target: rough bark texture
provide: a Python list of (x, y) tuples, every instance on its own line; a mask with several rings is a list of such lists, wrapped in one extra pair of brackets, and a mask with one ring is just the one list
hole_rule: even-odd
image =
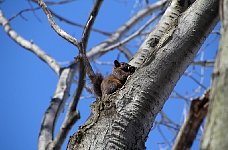
[(173, 33), (158, 52), (152, 61), (150, 61), (137, 70), (128, 80), (126, 84), (118, 91), (110, 95), (106, 95), (101, 99), (97, 99), (95, 103), (92, 106), (92, 113), (90, 117), (84, 125), (80, 127), (79, 131), (72, 136), (68, 144), (68, 150), (83, 149), (94, 149), (98, 150), (105, 149), (145, 149), (145, 142), (154, 120), (157, 114), (162, 108), (166, 100), (172, 91), (178, 80), (188, 66), (192, 61), (198, 50), (201, 45), (214, 26), (217, 20), (218, 10), (218, 0), (199, 0), (201, 1), (196, 1), (190, 9), (186, 11), (178, 21), (178, 25), (174, 27)]
[(205, 128), (204, 133), (203, 139), (201, 145), (201, 149), (204, 150), (227, 150), (228, 146), (228, 136), (227, 132), (228, 122), (228, 41), (228, 1), (226, 0), (221, 0), (220, 3), (221, 9), (220, 13), (222, 24), (222, 28), (221, 32), (222, 34), (220, 43), (220, 47), (218, 55), (216, 59), (216, 64), (213, 76), (213, 82), (212, 87), (211, 100), (209, 104), (209, 110)]
[(175, 150), (185, 150), (190, 149), (196, 136), (201, 124), (202, 124), (203, 120), (205, 117), (207, 113), (208, 108), (209, 96), (210, 91), (208, 90), (204, 95), (196, 99), (192, 100), (189, 112), (186, 120), (182, 126), (178, 134), (175, 142), (172, 149)]

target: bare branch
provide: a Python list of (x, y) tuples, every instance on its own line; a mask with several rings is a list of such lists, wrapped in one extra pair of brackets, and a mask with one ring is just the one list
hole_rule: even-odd
[(46, 150), (49, 144), (51, 144), (54, 136), (54, 130), (55, 124), (57, 120), (59, 115), (62, 111), (65, 105), (65, 101), (68, 99), (70, 90), (71, 82), (72, 81), (75, 70), (74, 68), (67, 68), (62, 71), (62, 72), (54, 95), (51, 101), (51, 103), (47, 110), (46, 111), (42, 122), (39, 136), (38, 147), (39, 150)]
[(206, 90), (207, 89), (201, 82), (196, 79), (190, 74), (186, 72), (183, 74), (187, 76), (191, 79), (201, 87)]
[[(49, 1), (44, 2), (49, 5), (59, 5), (69, 3), (74, 1), (76, 0), (63, 0), (61, 1), (57, 2)], [(38, 3), (38, 0), (30, 0), (36, 3)]]
[(35, 7), (37, 8), (30, 8), (24, 9), (20, 11), (16, 14), (13, 16), (9, 18), (9, 22), (16, 18), (16, 17), (21, 16), (24, 12), (33, 11), (40, 9), (40, 7)]
[[(49, 11), (50, 11), (52, 15), (61, 21), (62, 21), (66, 23), (77, 27), (84, 28), (85, 26), (81, 24), (74, 22), (59, 15), (50, 9)], [(42, 8), (38, 7), (35, 7), (37, 8), (30, 8), (24, 9), (20, 11), (16, 14), (8, 19), (9, 21), (9, 22), (16, 18), (16, 17), (21, 16), (22, 16), (23, 13), (33, 11), (33, 12)], [(102, 34), (106, 36), (111, 36), (111, 33), (100, 30), (100, 29), (93, 28), (91, 29), (94, 33), (95, 32)]]
[(165, 143), (169, 145), (169, 149), (171, 147), (171, 143), (170, 142), (166, 137), (162, 131), (159, 125), (157, 127), (159, 132), (163, 139), (164, 139)]
[(100, 44), (93, 48), (88, 52), (87, 53), (88, 58), (91, 59), (92, 59), (101, 55), (105, 53), (102, 51), (101, 50), (115, 43), (128, 31), (136, 24), (141, 20), (145, 18), (147, 16), (160, 9), (166, 4), (167, 0), (161, 0), (154, 4), (150, 5), (144, 9), (141, 10), (131, 18), (123, 25), (113, 33), (110, 37)]
[(69, 105), (67, 114), (61, 127), (59, 132), (54, 140), (51, 144), (50, 143), (48, 149), (60, 149), (62, 144), (64, 141), (68, 133), (74, 124), (79, 118), (80, 117), (78, 111), (77, 113), (76, 108), (85, 84), (85, 67), (91, 69), (90, 72), (93, 71), (88, 60), (86, 56), (85, 50), (87, 45), (88, 40), (91, 29), (102, 2), (101, 0), (97, 0), (92, 11), (90, 15), (83, 33), (82, 40), (82, 42), (78, 43), (79, 53), (80, 51), (79, 57), (76, 58), (75, 63), (79, 61), (80, 66), (79, 69), (80, 69), (79, 76), (79, 81), (77, 89), (74, 94), (71, 101), (70, 105)]
[(145, 24), (132, 34), (123, 40), (115, 44), (109, 46), (102, 50), (103, 51), (107, 51), (111, 50), (120, 46), (122, 46), (128, 42), (133, 39), (137, 36), (147, 27), (153, 22), (160, 17), (163, 13), (164, 12), (160, 13), (156, 16), (148, 20)]
[(190, 148), (195, 138), (199, 128), (205, 117), (207, 113), (208, 108), (208, 104), (209, 100), (210, 90), (207, 90), (202, 96), (197, 98), (193, 100), (192, 101), (190, 108), (189, 113), (186, 120), (182, 126), (182, 127), (178, 134), (175, 142), (172, 149), (175, 150), (191, 149)]
[[(85, 26), (81, 24), (74, 22), (63, 17), (57, 14), (51, 10), (50, 11), (53, 15), (54, 16), (59, 19), (59, 20), (69, 24), (75, 26), (82, 28), (86, 27)], [(112, 34), (108, 32), (107, 32), (94, 28), (93, 28), (90, 30), (101, 34), (102, 34), (106, 36), (110, 36)]]
[(92, 10), (89, 16), (85, 27), (83, 33), (79, 48), (80, 54), (79, 56), (83, 58), (83, 62), (86, 68), (86, 71), (90, 79), (93, 80), (94, 77), (96, 76), (88, 59), (86, 55), (86, 49), (90, 33), (91, 30), (97, 15), (99, 11), (101, 5), (103, 1), (104, 0), (96, 0), (96, 1)]
[(0, 9), (0, 23), (3, 27), (5, 31), (9, 36), (11, 39), (24, 48), (28, 50), (36, 55), (43, 61), (47, 64), (48, 64), (51, 69), (57, 74), (59, 75), (60, 71), (60, 66), (55, 59), (50, 56), (47, 54), (40, 48), (35, 44), (32, 42), (30, 42), (19, 35), (12, 29), (8, 21), (3, 15), (2, 11)]
[(75, 60), (80, 62), (80, 65), (83, 65), (83, 66), (78, 66), (80, 67), (79, 70), (79, 80), (77, 89), (74, 94), (72, 98), (72, 100), (70, 104), (68, 109), (69, 109), (70, 112), (76, 111), (76, 108), (82, 92), (83, 88), (85, 84), (85, 70), (83, 63), (83, 60), (79, 58)]
[(130, 50), (123, 46), (121, 46), (117, 48), (121, 51), (119, 52), (122, 52), (128, 60), (129, 62), (130, 60), (133, 56), (133, 55)]
[(214, 67), (214, 65), (215, 61), (213, 60), (207, 60), (203, 61), (195, 61), (191, 64), (194, 65), (199, 65), (205, 67)]
[[(75, 91), (69, 106), (68, 109), (66, 116), (60, 128), (60, 130), (52, 143), (52, 144), (49, 145), (49, 149), (61, 149), (61, 147), (63, 143), (66, 138), (67, 134), (68, 134), (72, 127), (79, 118), (80, 120), (80, 115), (78, 111), (76, 111), (77, 105), (80, 98), (81, 93), (82, 93), (85, 82), (85, 74), (84, 67), (80, 66), (78, 67), (80, 68), (79, 75), (79, 81), (78, 86), (76, 91), (75, 89)], [(82, 60), (76, 59), (81, 62), (79, 63), (83, 65)]]
[(86, 48), (88, 41), (90, 33), (91, 30), (97, 15), (99, 11), (101, 5), (103, 1), (104, 0), (96, 0), (96, 3), (95, 3), (93, 8), (88, 19), (85, 27), (83, 33), (82, 38), (81, 42), (82, 40), (83, 47), (85, 51), (86, 49)]
[(79, 47), (79, 43), (78, 43), (77, 39), (76, 39), (60, 28), (55, 22), (51, 13), (48, 9), (46, 4), (42, 1), (44, 0), (38, 0), (38, 4), (40, 5), (47, 16), (49, 22), (51, 26), (55, 31), (55, 32), (63, 38), (77, 47)]
[(103, 1), (104, 0), (97, 0), (95, 4), (94, 5), (93, 9), (90, 14), (85, 27), (82, 35), (82, 42), (84, 50), (86, 50), (86, 48), (88, 41), (90, 33), (91, 30), (94, 22), (96, 18), (101, 5)]

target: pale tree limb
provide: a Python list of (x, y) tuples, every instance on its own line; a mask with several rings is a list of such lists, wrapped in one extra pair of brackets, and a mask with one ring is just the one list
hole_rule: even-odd
[(78, 39), (76, 39), (66, 32), (59, 27), (55, 22), (51, 13), (48, 9), (46, 4), (42, 1), (44, 0), (38, 0), (38, 4), (40, 5), (47, 16), (49, 22), (51, 26), (57, 34), (61, 36), (63, 38), (77, 47), (79, 47), (79, 42), (76, 40)]
[[(83, 88), (85, 84), (85, 74), (84, 67), (79, 66), (79, 80), (77, 90), (75, 90), (74, 95), (73, 93), (72, 99), (69, 104), (67, 113), (63, 122), (58, 133), (51, 144), (49, 145), (48, 149), (52, 150), (53, 149), (61, 149), (61, 147), (63, 143), (66, 139), (67, 135), (77, 120), (80, 119), (80, 113), (77, 111), (76, 110), (78, 102), (80, 98), (80, 96), (83, 90)], [(79, 64), (82, 64), (82, 60), (78, 59), (77, 58), (76, 62), (81, 61)]]
[(51, 101), (51, 103), (50, 105), (45, 113), (41, 126), (40, 132), (38, 140), (38, 149), (41, 150), (46, 150), (49, 146), (49, 144), (51, 144), (54, 137), (54, 130), (55, 124), (57, 120), (59, 115), (62, 111), (65, 105), (65, 103), (69, 96), (71, 83), (72, 82), (75, 70), (74, 67), (72, 68), (67, 68), (63, 70), (60, 76), (55, 93)]
[[(178, 23), (178, 19), (182, 13), (183, 12), (191, 5), (188, 2), (188, 0), (180, 0), (182, 1), (176, 0), (172, 0), (171, 4), (170, 5), (166, 10), (164, 14), (157, 25), (156, 26), (150, 33), (146, 39), (142, 44), (134, 56), (134, 57), (129, 63), (134, 66), (137, 67), (141, 66), (150, 55), (156, 55), (157, 50), (161, 48), (164, 42), (164, 40), (165, 42), (172, 33), (170, 33), (175, 31), (175, 25), (176, 27)], [(193, 0), (194, 3), (195, 0)], [(167, 36), (168, 34), (168, 38)]]
[(37, 56), (43, 61), (58, 75), (60, 74), (60, 66), (55, 59), (50, 56), (43, 51), (42, 49), (32, 42), (30, 42), (22, 37), (23, 36), (18, 35), (11, 27), (8, 21), (3, 15), (2, 11), (0, 9), (0, 23), (3, 27), (5, 31), (13, 41), (14, 41), (19, 45), (24, 48), (33, 53)]
[(147, 16), (155, 12), (163, 7), (167, 2), (167, 0), (162, 0), (160, 1), (159, 1), (154, 4), (150, 5), (147, 7), (141, 10), (127, 21), (125, 24), (120, 27), (107, 39), (103, 42), (94, 47), (88, 52), (87, 53), (88, 58), (90, 59), (94, 59), (102, 55), (108, 51), (102, 51), (102, 49), (103, 49), (114, 44), (120, 39), (124, 36), (125, 33), (129, 31), (132, 27)]
[(117, 44), (114, 44), (103, 49), (101, 50), (104, 51), (108, 51), (116, 48), (126, 44), (127, 43), (131, 40), (138, 36), (141, 32), (153, 22), (159, 18), (162, 14), (163, 13), (159, 13), (159, 14), (155, 16), (150, 19), (142, 26), (136, 31), (132, 34), (121, 41), (116, 43)]
[(189, 112), (186, 120), (182, 126), (176, 138), (176, 140), (174, 144), (172, 149), (175, 150), (179, 150), (190, 149), (196, 136), (199, 129), (207, 113), (209, 100), (210, 90), (207, 90), (202, 96), (192, 100)]

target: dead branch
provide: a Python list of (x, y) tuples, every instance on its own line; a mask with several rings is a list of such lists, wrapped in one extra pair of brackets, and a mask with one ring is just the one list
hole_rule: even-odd
[(207, 90), (202, 96), (192, 100), (190, 108), (189, 113), (186, 120), (182, 126), (178, 134), (175, 142), (172, 149), (175, 150), (177, 150), (190, 149), (195, 138), (197, 134), (199, 128), (205, 117), (207, 113), (208, 107), (209, 98), (210, 90)]

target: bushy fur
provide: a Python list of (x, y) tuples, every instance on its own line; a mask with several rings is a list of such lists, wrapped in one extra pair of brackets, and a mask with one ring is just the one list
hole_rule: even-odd
[(126, 81), (128, 76), (133, 74), (135, 71), (135, 67), (128, 64), (129, 63), (121, 62), (121, 63), (116, 60), (114, 62), (114, 67), (112, 73), (110, 75), (103, 79), (102, 75), (100, 74), (99, 74), (95, 77), (92, 80), (93, 85), (95, 94), (100, 97), (105, 94), (110, 94), (114, 92), (118, 89), (121, 88)]

